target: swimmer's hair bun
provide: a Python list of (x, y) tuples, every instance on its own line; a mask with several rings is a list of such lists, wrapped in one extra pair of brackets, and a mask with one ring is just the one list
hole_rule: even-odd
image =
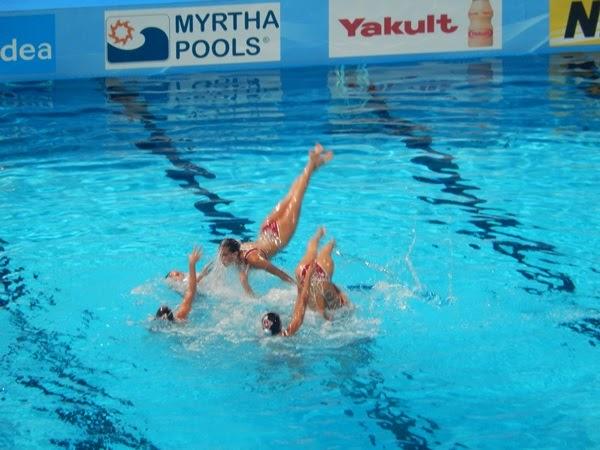
[(222, 240), (221, 244), (221, 248), (225, 248), (231, 253), (236, 253), (240, 251), (241, 246), (240, 242), (232, 238), (226, 238)]
[(174, 320), (174, 316), (172, 311), (168, 306), (164, 305), (157, 310), (155, 317), (157, 319), (167, 320), (172, 321)]

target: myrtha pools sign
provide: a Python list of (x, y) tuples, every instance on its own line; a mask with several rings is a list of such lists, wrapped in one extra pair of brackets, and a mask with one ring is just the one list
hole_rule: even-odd
[(419, 53), (502, 49), (502, 0), (429, 0), (407, 1), (371, 0), (329, 0), (329, 56), (336, 57), (412, 54)]
[(119, 69), (241, 63), (280, 61), (280, 14), (279, 3), (263, 3), (200, 7), (105, 11), (106, 69)]

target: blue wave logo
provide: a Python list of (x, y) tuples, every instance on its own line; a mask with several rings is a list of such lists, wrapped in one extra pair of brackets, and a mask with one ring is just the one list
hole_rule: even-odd
[(169, 20), (167, 16), (134, 16), (125, 18), (108, 18), (106, 38), (107, 48), (107, 62), (112, 64), (159, 61), (166, 61), (169, 56), (169, 39), (168, 30)]

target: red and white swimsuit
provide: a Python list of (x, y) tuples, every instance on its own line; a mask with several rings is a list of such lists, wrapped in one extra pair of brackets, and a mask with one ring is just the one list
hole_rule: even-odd
[(263, 258), (268, 259), (264, 251), (261, 249), (257, 247), (252, 247), (246, 250), (242, 250), (242, 257), (245, 264), (248, 264), (248, 256), (254, 252), (259, 252), (259, 253)]
[[(325, 281), (329, 279), (327, 272), (315, 261), (315, 267), (313, 273), (313, 281)], [(300, 281), (303, 282), (310, 267), (310, 264), (303, 265), (301, 270)]]
[(280, 237), (279, 227), (277, 221), (273, 220), (274, 221), (268, 221), (264, 223), (260, 230), (260, 233), (263, 238), (269, 241), (272, 241), (278, 244), (281, 242)]

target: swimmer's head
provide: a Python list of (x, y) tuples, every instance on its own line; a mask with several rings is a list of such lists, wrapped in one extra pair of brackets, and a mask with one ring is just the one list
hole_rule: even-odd
[(337, 309), (348, 304), (349, 302), (347, 295), (342, 292), (334, 283), (328, 281), (323, 287), (323, 295), (325, 303), (327, 309)]
[(263, 332), (264, 332), (273, 336), (281, 333), (281, 322), (280, 318), (278, 314), (273, 312), (269, 312), (263, 316), (261, 321), (262, 325)]
[(174, 321), (174, 315), (172, 311), (168, 306), (164, 305), (157, 310), (155, 317), (156, 319)]
[(185, 273), (177, 270), (170, 270), (165, 277), (167, 279), (171, 281), (174, 281), (179, 282), (184, 281), (185, 275)]
[(219, 252), (220, 258), (222, 263), (227, 266), (235, 262), (238, 258), (241, 246), (240, 242), (234, 239), (230, 238), (226, 238), (221, 242)]

